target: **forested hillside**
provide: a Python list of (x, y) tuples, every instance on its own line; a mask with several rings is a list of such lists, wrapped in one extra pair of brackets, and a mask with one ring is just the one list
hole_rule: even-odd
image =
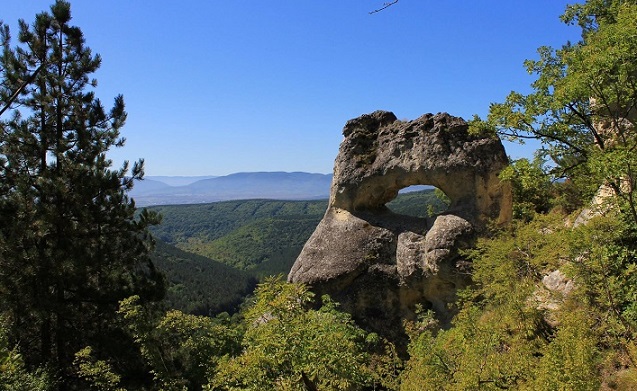
[[(284, 201), (262, 200), (241, 200), (208, 204), (161, 206), (150, 208), (163, 216), (162, 223), (153, 227), (152, 231), (158, 239), (188, 252), (207, 257), (239, 269), (248, 271), (258, 277), (287, 273), (306, 242), (325, 213), (328, 201)], [(401, 194), (386, 206), (396, 213), (423, 216), (445, 209), (446, 205), (434, 190), (424, 190)]]
[[(277, 235), (297, 244), (308, 231), (300, 230), (322, 215), (326, 202), (247, 201), (136, 210), (128, 195), (136, 179), (143, 178), (143, 161), (113, 170), (105, 152), (125, 144), (118, 134), (126, 119), (123, 97), (118, 96), (108, 112), (94, 96), (90, 79), (102, 61), (86, 47), (81, 30), (71, 25), (71, 7), (67, 1), (57, 0), (49, 11), (36, 16), (34, 23), (21, 22), (16, 48), (6, 26), (1, 24), (0, 96), (5, 114), (0, 114), (0, 298), (0, 390), (450, 390), (596, 391), (637, 390), (637, 154), (637, 1), (591, 0), (566, 7), (562, 21), (582, 30), (581, 40), (556, 49), (541, 47), (537, 59), (525, 63), (535, 79), (529, 94), (513, 92), (501, 103), (492, 105), (487, 119), (473, 118), (472, 131), (518, 140), (536, 138), (543, 144), (535, 159), (514, 160), (499, 176), (513, 188), (513, 219), (508, 225), (489, 227), (473, 248), (462, 252), (472, 284), (458, 292), (453, 319), (442, 323), (435, 312), (419, 305), (417, 318), (403, 322), (409, 341), (391, 341), (360, 327), (328, 296), (318, 297), (305, 285), (288, 283), (281, 277), (264, 277), (236, 315), (201, 316), (167, 308), (165, 298), (196, 312), (206, 307), (224, 309), (234, 305), (240, 291), (249, 291), (252, 281), (237, 269), (185, 253), (160, 243), (154, 259), (150, 227), (159, 223), (158, 212), (164, 215), (164, 223), (155, 229), (156, 236), (172, 244), (225, 251), (225, 260), (251, 271), (280, 267), (296, 247), (278, 243), (276, 252), (266, 247)], [(436, 196), (432, 191), (399, 198), (390, 208), (414, 212), (412, 200)], [(218, 302), (198, 294), (217, 290), (228, 297)], [(186, 289), (192, 283), (193, 298), (170, 296)], [(252, 244), (232, 250), (242, 235)], [(167, 286), (159, 268), (172, 272)], [(217, 286), (237, 283), (238, 291)], [(219, 280), (204, 283), (208, 274)]]
[(157, 238), (190, 253), (197, 254), (226, 264), (241, 270), (247, 270), (258, 275), (287, 273), (291, 265), (324, 213), (327, 201), (294, 201), (244, 200), (192, 205), (162, 206), (151, 208), (163, 216), (162, 223), (152, 229)]
[(209, 315), (224, 312), (234, 313), (242, 302), (252, 291), (256, 285), (256, 279), (247, 273), (210, 259), (194, 254), (186, 252), (158, 240), (152, 258), (155, 264), (166, 276), (168, 286), (165, 301), (166, 307), (197, 315)]

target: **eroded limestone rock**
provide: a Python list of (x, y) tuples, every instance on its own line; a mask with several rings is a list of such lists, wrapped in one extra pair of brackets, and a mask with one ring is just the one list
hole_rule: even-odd
[(543, 276), (542, 285), (538, 286), (532, 296), (536, 309), (543, 311), (544, 321), (552, 327), (558, 327), (560, 323), (559, 320), (558, 311), (563, 305), (566, 299), (576, 287), (574, 281), (559, 270), (555, 270)]
[[(342, 131), (345, 137), (336, 158), (329, 205), (324, 217), (302, 250), (289, 275), (289, 281), (308, 283), (319, 293), (328, 293), (360, 322), (391, 337), (403, 319), (413, 319), (416, 303), (428, 303), (443, 321), (451, 315), (446, 306), (454, 301), (457, 289), (468, 284), (466, 262), (461, 259), (458, 251), (471, 245), (476, 233), (482, 230), (488, 222), (505, 223), (511, 218), (511, 190), (497, 178), (508, 161), (500, 140), (493, 137), (470, 135), (465, 120), (445, 114), (426, 114), (413, 121), (398, 121), (392, 112), (378, 111), (349, 121)], [(450, 209), (442, 215), (425, 218), (397, 215), (384, 206), (396, 197), (399, 190), (412, 185), (432, 185), (442, 190), (451, 200)]]

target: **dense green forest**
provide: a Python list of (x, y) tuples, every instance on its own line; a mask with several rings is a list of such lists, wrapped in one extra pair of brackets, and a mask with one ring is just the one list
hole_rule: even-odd
[[(323, 216), (327, 207), (327, 200), (310, 201), (241, 200), (207, 204), (162, 206), (149, 208), (162, 216), (162, 223), (151, 228), (157, 239), (189, 252), (203, 256), (249, 272), (257, 277), (287, 273), (306, 242)], [(401, 194), (386, 206), (396, 213), (418, 216), (423, 216), (444, 210), (446, 206), (444, 199), (435, 190), (422, 190)]]
[[(163, 216), (162, 223), (151, 228), (157, 239), (157, 244), (152, 256), (157, 268), (165, 273), (167, 280), (166, 304), (170, 308), (197, 315), (214, 314), (225, 311), (232, 313), (255, 286), (257, 280), (270, 276), (288, 273), (293, 263), (325, 212), (327, 201), (240, 200), (207, 204), (164, 206), (151, 208)], [(443, 210), (446, 206), (444, 199), (431, 189), (401, 194), (387, 205), (397, 213), (420, 216)]]
[[(472, 120), (472, 131), (514, 139), (537, 138), (543, 146), (534, 160), (515, 160), (500, 176), (511, 184), (514, 195), (514, 219), (508, 226), (491, 228), (464, 256), (472, 262), (472, 285), (458, 293), (457, 312), (449, 326), (441, 327), (434, 312), (422, 310), (418, 319), (403, 324), (410, 339), (405, 353), (380, 336), (359, 327), (330, 297), (317, 298), (307, 286), (287, 283), (282, 277), (264, 277), (238, 313), (203, 316), (166, 308), (166, 298), (192, 277), (183, 270), (174, 269), (171, 286), (156, 266), (214, 264), (160, 243), (153, 261), (151, 226), (158, 224), (162, 212), (168, 228), (157, 228), (156, 235), (171, 244), (186, 243), (192, 237), (213, 242), (246, 226), (246, 236), (266, 237), (255, 230), (283, 229), (281, 209), (289, 207), (292, 222), (320, 216), (326, 205), (293, 204), (252, 202), (173, 207), (189, 213), (170, 215), (170, 208), (136, 211), (127, 191), (143, 176), (143, 162), (113, 170), (105, 152), (123, 145), (119, 132), (126, 120), (123, 97), (117, 97), (109, 111), (92, 94), (90, 78), (101, 62), (86, 46), (80, 29), (71, 25), (70, 3), (57, 0), (49, 11), (38, 15), (33, 24), (21, 23), (17, 46), (13, 47), (7, 26), (1, 25), (0, 96), (5, 111), (0, 120), (0, 342), (0, 389), (5, 390), (624, 390), (637, 390), (637, 179), (635, 174), (637, 141), (637, 1), (591, 0), (566, 7), (562, 21), (582, 30), (581, 40), (556, 49), (544, 47), (525, 66), (535, 78), (530, 94), (512, 93), (501, 103), (491, 105), (488, 118)], [(195, 212), (199, 207), (237, 209), (240, 223), (220, 215), (211, 220)], [(228, 265), (216, 265), (215, 277), (235, 278), (248, 290), (251, 280)], [(252, 263), (235, 263), (246, 269), (266, 258), (252, 257)]]
[(287, 272), (287, 271), (325, 212), (327, 201), (295, 201), (243, 200), (194, 205), (159, 206), (151, 209), (163, 216), (162, 224), (154, 227), (153, 232), (158, 239), (189, 252), (210, 258), (243, 270), (252, 270), (259, 266), (266, 267), (268, 263), (278, 263), (280, 267), (274, 274)]
[(167, 281), (167, 288), (165, 300), (167, 307), (198, 315), (209, 315), (224, 312), (234, 313), (245, 297), (252, 292), (256, 284), (256, 279), (249, 274), (208, 258), (186, 252), (158, 240), (152, 258), (157, 268), (165, 274)]

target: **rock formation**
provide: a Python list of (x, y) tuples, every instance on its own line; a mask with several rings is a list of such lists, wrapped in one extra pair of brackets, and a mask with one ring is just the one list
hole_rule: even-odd
[[(390, 337), (395, 337), (402, 319), (414, 319), (416, 304), (422, 303), (435, 310), (442, 321), (449, 318), (448, 304), (454, 301), (457, 289), (468, 284), (467, 265), (457, 251), (471, 245), (476, 233), (484, 229), (487, 222), (504, 223), (511, 218), (511, 192), (509, 187), (499, 181), (498, 174), (508, 161), (500, 140), (494, 137), (469, 134), (466, 121), (448, 114), (427, 114), (413, 121), (399, 121), (392, 112), (378, 111), (349, 121), (343, 129), (344, 138), (336, 159), (328, 209), (296, 261), (288, 277), (289, 281), (309, 284), (317, 294), (328, 293), (362, 324)], [(451, 200), (450, 208), (443, 214), (426, 218), (397, 215), (384, 205), (396, 197), (399, 190), (412, 185), (432, 185), (443, 191)]]

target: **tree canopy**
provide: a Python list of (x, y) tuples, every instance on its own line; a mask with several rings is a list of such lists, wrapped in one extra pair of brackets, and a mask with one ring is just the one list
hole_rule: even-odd
[(598, 186), (606, 185), (611, 187), (636, 222), (637, 210), (634, 197), (635, 185), (634, 167), (636, 163), (634, 151), (637, 146), (637, 6), (634, 1), (591, 0), (584, 3), (568, 6), (561, 19), (566, 23), (580, 26), (582, 33), (580, 42), (567, 43), (560, 48), (542, 47), (538, 50), (539, 59), (526, 61), (527, 72), (537, 76), (532, 85), (533, 91), (527, 95), (512, 91), (502, 103), (492, 104), (486, 122), (475, 121), (474, 126), (491, 129), (506, 138), (517, 140), (536, 138), (542, 142), (541, 154), (553, 161), (554, 172), (563, 177), (587, 177)]
[[(48, 12), (37, 15), (32, 26), (21, 20), (17, 46), (12, 47), (8, 28), (1, 24), (0, 97), (8, 110), (0, 115), (0, 340), (0, 389), (133, 389), (422, 390), (628, 390), (637, 388), (637, 205), (634, 199), (637, 102), (637, 1), (592, 0), (566, 7), (562, 20), (581, 29), (581, 40), (556, 49), (540, 47), (539, 59), (527, 61), (527, 69), (537, 77), (529, 94), (512, 92), (503, 103), (493, 104), (487, 119), (473, 121), (473, 128), (518, 140), (533, 137), (544, 143), (536, 159), (515, 161), (500, 176), (513, 185), (516, 212), (512, 224), (490, 230), (462, 255), (471, 261), (472, 285), (458, 293), (457, 314), (442, 328), (433, 312), (421, 310), (419, 318), (404, 321), (409, 336), (408, 357), (401, 357), (391, 343), (359, 327), (328, 295), (317, 299), (308, 286), (285, 283), (281, 277), (265, 278), (234, 316), (223, 313), (214, 318), (163, 309), (164, 280), (151, 261), (152, 240), (148, 228), (159, 220), (155, 212), (137, 211), (127, 194), (135, 180), (143, 177), (143, 161), (112, 170), (107, 151), (124, 143), (119, 133), (126, 120), (123, 97), (117, 96), (110, 111), (96, 98), (92, 75), (102, 60), (86, 47), (80, 29), (71, 25), (70, 3), (57, 0)], [(325, 205), (243, 202), (204, 207), (226, 213), (237, 208), (244, 222), (264, 218), (246, 232), (257, 238), (273, 226), (269, 241), (291, 230), (277, 211), (288, 207), (304, 223)], [(196, 206), (163, 209), (173, 222), (157, 232), (176, 242), (198, 235), (215, 240), (238, 229), (236, 218), (209, 222)], [(597, 198), (599, 208), (582, 220), (581, 209), (599, 186), (610, 191)], [(183, 253), (166, 249), (164, 263), (182, 262)], [(395, 202), (393, 209), (420, 212), (407, 201), (414, 195)], [(300, 232), (294, 232), (286, 238), (297, 243)], [(217, 272), (234, 278), (228, 267)], [(191, 259), (188, 264), (206, 263), (206, 259)], [(199, 215), (197, 222), (180, 216)]]
[(125, 365), (130, 364), (127, 350), (119, 345), (127, 339), (114, 321), (119, 301), (133, 294), (138, 294), (146, 300), (159, 300), (163, 295), (163, 276), (155, 270), (149, 256), (152, 244), (147, 227), (159, 221), (157, 215), (145, 211), (135, 218), (135, 204), (127, 195), (135, 180), (143, 177), (143, 161), (136, 162), (128, 174), (128, 164), (114, 170), (106, 154), (110, 148), (122, 146), (125, 142), (119, 133), (127, 117), (122, 96), (117, 96), (108, 111), (93, 92), (97, 82), (90, 77), (100, 66), (102, 59), (87, 47), (81, 29), (71, 25), (71, 8), (69, 2), (57, 0), (48, 11), (38, 14), (33, 24), (20, 20), (16, 46), (12, 46), (8, 29), (2, 29), (3, 52), (0, 56), (0, 98), (10, 106), (0, 122), (0, 213), (3, 222), (0, 232), (0, 309), (9, 321), (8, 341), (20, 345), (27, 365), (47, 365), (65, 379), (71, 378), (68, 370), (76, 352), (90, 344), (98, 355), (116, 357)]

